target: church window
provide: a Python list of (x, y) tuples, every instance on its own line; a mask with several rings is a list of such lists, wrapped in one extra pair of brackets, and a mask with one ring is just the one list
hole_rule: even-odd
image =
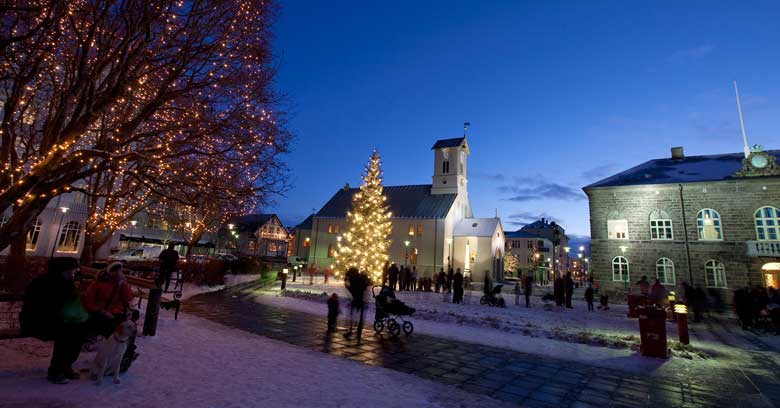
[(718, 212), (712, 209), (701, 209), (697, 215), (697, 225), (699, 240), (703, 240), (710, 241), (723, 239), (721, 224), (721, 218)]
[(328, 248), (327, 257), (330, 258), (334, 258), (335, 256), (335, 248), (333, 244), (329, 244)]
[(418, 223), (416, 232), (417, 236), (422, 236), (423, 231), (423, 227), (420, 223), (419, 225)]
[(449, 173), (449, 162), (448, 160), (444, 160), (442, 163), (442, 173), (447, 174)]
[(408, 231), (408, 235), (410, 236), (414, 236), (415, 232), (414, 227), (413, 225), (409, 225)]

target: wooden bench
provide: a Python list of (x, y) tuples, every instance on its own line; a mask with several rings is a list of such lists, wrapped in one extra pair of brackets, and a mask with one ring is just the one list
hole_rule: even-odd
[[(163, 294), (171, 294), (172, 298), (163, 296), (161, 299), (160, 306), (167, 310), (175, 309), (174, 317), (177, 321), (181, 304), (180, 300), (183, 294), (183, 281), (181, 273), (178, 273), (175, 278), (172, 275), (171, 282), (174, 286), (167, 291), (163, 291)], [(144, 299), (148, 299), (150, 289), (157, 288), (157, 284), (154, 280), (135, 276), (128, 274), (124, 276), (127, 282), (133, 289), (133, 295), (138, 298), (138, 303), (137, 307), (140, 311), (141, 304)], [(81, 275), (94, 279), (101, 270), (82, 266), (80, 272)]]

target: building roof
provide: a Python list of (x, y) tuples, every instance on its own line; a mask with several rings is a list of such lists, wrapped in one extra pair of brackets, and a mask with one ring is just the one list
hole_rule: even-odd
[[(744, 153), (695, 156), (688, 156), (681, 159), (674, 159), (668, 158), (651, 160), (629, 169), (584, 187), (584, 190), (601, 187), (683, 183), (719, 181), (734, 179), (734, 174), (742, 168), (742, 161), (744, 157)], [(780, 163), (780, 150), (765, 151), (775, 157)]]
[[(383, 193), (387, 198), (387, 202), (393, 218), (422, 218), (426, 219), (445, 218), (457, 195), (453, 194), (431, 194), (431, 184), (425, 185), (384, 186)], [(346, 213), (350, 209), (352, 197), (359, 189), (344, 187), (337, 192), (320, 210), (315, 216), (319, 217), (340, 218), (346, 217)]]
[(457, 147), (461, 146), (465, 141), (465, 136), (463, 137), (437, 140), (435, 144), (433, 145), (432, 149), (444, 148)]
[(296, 226), (295, 225), (294, 230), (311, 230), (313, 225), (313, 219), (314, 215), (309, 215), (306, 219)]
[(467, 236), (488, 237), (492, 237), (497, 228), (500, 224), (500, 218), (465, 218), (458, 222), (454, 227), (453, 236)]
[(524, 231), (520, 230), (516, 231), (506, 232), (505, 235), (506, 238), (520, 238), (541, 239), (547, 239), (541, 236)]
[(273, 219), (276, 218), (280, 225), (284, 226), (275, 214), (249, 214), (242, 216), (237, 217), (231, 222), (236, 223), (238, 231), (249, 231), (254, 233), (257, 229), (264, 225)]

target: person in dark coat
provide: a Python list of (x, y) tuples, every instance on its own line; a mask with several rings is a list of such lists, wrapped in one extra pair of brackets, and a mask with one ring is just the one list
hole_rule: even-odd
[(327, 332), (330, 333), (336, 330), (337, 317), (340, 311), (338, 295), (335, 292), (328, 298), (327, 303), (328, 312), (327, 319)]
[(556, 306), (563, 306), (565, 298), (564, 291), (564, 287), (563, 278), (559, 277), (555, 277), (553, 285), (555, 302), (556, 302)]
[(531, 274), (529, 272), (524, 279), (524, 291), (526, 307), (529, 308), (530, 306), (530, 298), (532, 293), (533, 287), (533, 278)]
[(406, 266), (404, 272), (404, 290), (409, 291), (412, 286), (412, 271), (411, 267)]
[(406, 266), (402, 265), (399, 270), (398, 283), (398, 288), (399, 292), (404, 290), (405, 282), (406, 270)]
[(594, 310), (594, 290), (592, 286), (592, 284), (589, 284), (585, 291), (585, 292), (584, 296), (587, 303), (587, 307), (589, 312)]
[(386, 285), (387, 281), (388, 281), (389, 273), (390, 262), (386, 261), (383, 267), (382, 274), (382, 286)]
[(701, 321), (706, 308), (707, 298), (705, 293), (703, 289), (698, 285), (693, 291), (693, 302), (694, 322), (699, 322)]
[(565, 277), (564, 284), (565, 300), (565, 304), (566, 308), (573, 309), (572, 303), (572, 299), (574, 288), (574, 283), (572, 277), (571, 272), (568, 272)]
[(83, 343), (90, 334), (89, 326), (87, 322), (89, 316), (81, 304), (80, 298), (73, 281), (74, 276), (78, 269), (78, 261), (74, 258), (57, 257), (49, 260), (47, 273), (37, 276), (25, 290), (23, 306), (19, 317), (22, 334), (46, 341), (55, 341), (47, 375), (49, 381), (56, 384), (66, 384), (71, 379), (78, 379), (80, 375), (71, 368), (78, 358)]
[(436, 291), (437, 293), (446, 291), (445, 290), (446, 284), (446, 273), (445, 273), (443, 268), (442, 267), (440, 271), (438, 274), (435, 279), (435, 285)]
[(354, 314), (356, 311), (359, 315), (359, 320), (357, 326), (357, 337), (361, 338), (364, 321), (365, 302), (363, 298), (366, 291), (370, 283), (370, 281), (365, 273), (359, 272), (358, 268), (350, 268), (345, 275), (345, 286), (352, 296), (352, 300), (350, 310), (350, 326), (348, 331), (344, 336), (348, 338), (352, 336), (353, 332)]
[(749, 287), (745, 287), (737, 290), (734, 293), (734, 303), (735, 311), (741, 324), (743, 330), (749, 330), (753, 325), (752, 301)]
[(454, 272), (452, 267), (451, 266), (448, 268), (446, 284), (447, 288), (447, 293), (451, 293), (452, 291), (452, 285), (454, 276)]
[(453, 297), (452, 302), (457, 304), (463, 302), (463, 287), (464, 279), (461, 273), (460, 268), (458, 268), (456, 273), (454, 274), (452, 282), (453, 290)]
[(168, 291), (169, 286), (172, 273), (178, 270), (179, 253), (174, 248), (174, 244), (170, 243), (167, 248), (161, 252), (158, 258), (160, 262), (159, 271), (159, 275), (157, 281), (157, 287), (163, 287), (165, 291)]
[(394, 263), (390, 265), (389, 272), (389, 285), (393, 290), (397, 290), (396, 285), (398, 280), (399, 274), (399, 270), (396, 264)]

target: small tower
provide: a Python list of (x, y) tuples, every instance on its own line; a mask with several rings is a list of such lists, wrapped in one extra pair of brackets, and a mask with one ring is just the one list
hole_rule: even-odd
[(466, 162), (469, 151), (465, 136), (457, 138), (439, 140), (433, 145), (434, 157), (434, 171), (432, 179), (432, 185), (431, 194), (461, 194), (465, 197), (467, 190), (467, 183)]

